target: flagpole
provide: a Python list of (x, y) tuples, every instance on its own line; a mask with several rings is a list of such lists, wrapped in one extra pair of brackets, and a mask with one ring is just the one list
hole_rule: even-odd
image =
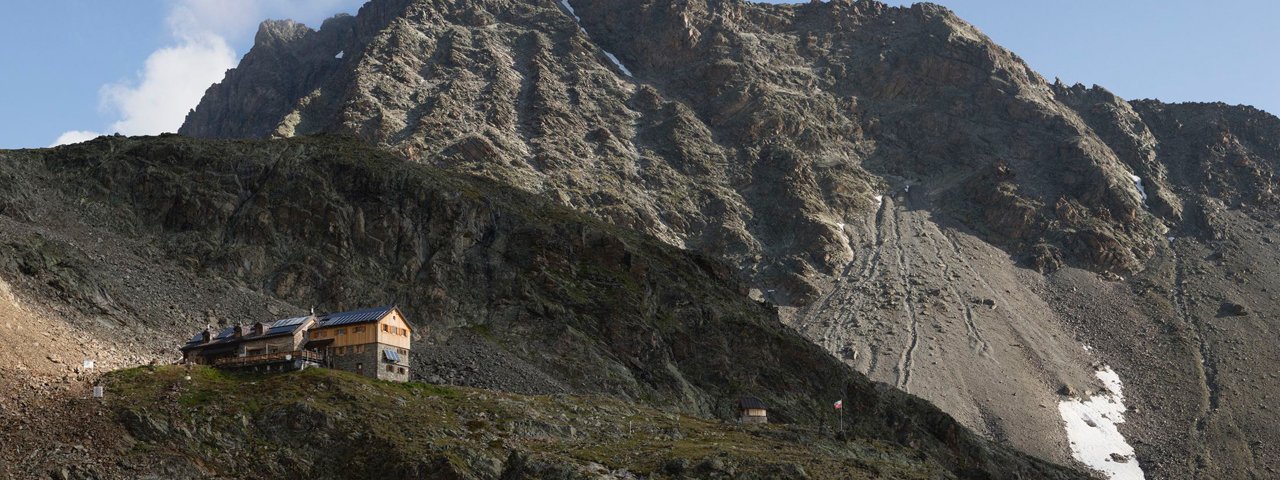
[(841, 404), (841, 408), (837, 409), (839, 410), (839, 427), (841, 435), (843, 435), (843, 403), (843, 399), (840, 400)]

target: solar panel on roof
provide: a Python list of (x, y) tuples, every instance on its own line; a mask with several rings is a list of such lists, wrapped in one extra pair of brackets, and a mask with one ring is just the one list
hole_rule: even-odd
[(293, 326), (298, 325), (302, 323), (310, 317), (298, 317), (279, 320), (272, 322), (269, 326), (269, 328), (276, 328), (288, 326)]
[(271, 336), (275, 335), (291, 333), (296, 329), (296, 325), (292, 326), (287, 326), (276, 328), (269, 329), (264, 332), (263, 336)]
[(297, 328), (310, 318), (310, 316), (297, 317), (279, 320), (274, 321), (267, 325), (264, 336), (276, 335), (290, 333), (297, 330)]
[(389, 349), (384, 349), (383, 352), (386, 359), (391, 362), (399, 362), (400, 358), (397, 352)]
[(232, 337), (234, 334), (234, 327), (228, 327), (219, 332), (215, 339), (222, 339)]
[(320, 326), (325, 327), (373, 321), (381, 318), (387, 314), (393, 308), (389, 306), (384, 307), (380, 307), (357, 310), (346, 312), (334, 313), (326, 315), (320, 319)]

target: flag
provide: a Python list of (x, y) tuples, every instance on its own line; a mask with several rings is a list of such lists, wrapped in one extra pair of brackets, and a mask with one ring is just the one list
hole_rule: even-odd
[(842, 405), (843, 401), (841, 400), (838, 401), (834, 403), (834, 408), (837, 409), (842, 409)]

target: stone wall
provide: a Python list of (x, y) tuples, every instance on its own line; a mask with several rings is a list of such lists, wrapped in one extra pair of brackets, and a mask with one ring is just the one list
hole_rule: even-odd
[[(382, 344), (371, 343), (365, 345), (364, 351), (359, 353), (348, 353), (344, 355), (338, 355), (331, 349), (329, 353), (329, 359), (331, 368), (357, 373), (369, 377), (383, 380), (404, 382), (409, 380), (408, 355), (400, 355), (399, 361), (394, 363), (387, 362), (382, 355), (382, 350), (386, 348), (396, 348)], [(389, 365), (392, 371), (386, 370)]]

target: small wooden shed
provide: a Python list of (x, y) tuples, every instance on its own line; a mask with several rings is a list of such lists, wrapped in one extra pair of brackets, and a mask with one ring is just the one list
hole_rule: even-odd
[(738, 407), (738, 417), (740, 423), (767, 423), (767, 405), (758, 398), (751, 396), (744, 396), (739, 398)]

